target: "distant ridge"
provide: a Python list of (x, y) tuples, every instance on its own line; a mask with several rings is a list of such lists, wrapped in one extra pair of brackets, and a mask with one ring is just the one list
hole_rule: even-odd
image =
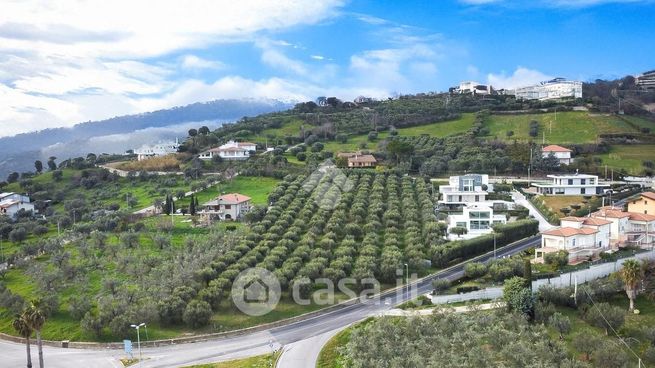
[[(254, 116), (269, 112), (285, 110), (294, 105), (273, 99), (220, 99), (215, 101), (193, 103), (189, 105), (131, 115), (114, 117), (106, 120), (85, 122), (77, 124), (72, 127), (47, 129), (39, 131), (19, 134), (14, 136), (0, 138), (0, 180), (4, 179), (10, 172), (32, 171), (34, 161), (45, 157), (50, 154), (44, 150), (51, 146), (65, 147), (68, 155), (86, 155), (89, 151), (85, 144), (79, 144), (95, 138), (129, 134), (134, 132), (156, 128), (166, 128), (168, 134), (164, 134), (162, 130), (153, 130), (152, 141), (170, 136), (178, 131), (186, 136), (185, 123), (198, 122), (207, 122), (207, 125), (219, 126), (226, 122), (237, 120), (245, 116)], [(106, 153), (119, 153), (131, 147), (125, 147), (126, 142), (116, 145), (116, 151)], [(78, 145), (82, 151), (74, 151)], [(158, 138), (157, 134), (163, 134)]]

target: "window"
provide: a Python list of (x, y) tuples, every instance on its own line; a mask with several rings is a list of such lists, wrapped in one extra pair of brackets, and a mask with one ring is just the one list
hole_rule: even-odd
[(475, 197), (475, 201), (478, 202), (479, 202), (479, 195), (476, 195)]
[(568, 179), (568, 185), (573, 185), (573, 179)]
[(472, 179), (464, 179), (463, 182), (463, 191), (466, 192), (470, 192), (474, 191), (474, 180)]
[(585, 185), (586, 183), (586, 179), (581, 179), (581, 185)]
[(581, 194), (586, 194), (586, 188), (581, 188)]
[(225, 209), (227, 210), (231, 209), (231, 205), (226, 205), (228, 204), (224, 205)]

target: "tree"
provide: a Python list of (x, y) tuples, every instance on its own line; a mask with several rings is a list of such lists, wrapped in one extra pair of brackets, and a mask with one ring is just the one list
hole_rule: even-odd
[(12, 322), (12, 326), (16, 331), (19, 335), (25, 339), (26, 346), (27, 360), (27, 368), (32, 368), (31, 354), (30, 337), (33, 331), (29, 324), (27, 322), (24, 314), (17, 314)]
[(507, 304), (508, 310), (516, 311), (531, 317), (534, 315), (534, 300), (531, 290), (525, 287), (526, 283), (526, 279), (516, 276), (505, 281), (503, 291), (503, 298)]
[(376, 131), (373, 131), (369, 132), (367, 137), (370, 142), (377, 140), (378, 136), (378, 132)]
[(623, 264), (623, 268), (620, 270), (619, 274), (624, 283), (626, 293), (629, 299), (629, 311), (633, 312), (634, 308), (634, 302), (636, 298), (637, 294), (637, 290), (638, 284), (641, 280), (643, 276), (643, 270), (641, 266), (637, 260), (629, 259), (631, 260), (626, 260)]
[(573, 337), (572, 344), (574, 348), (585, 355), (585, 360), (589, 360), (591, 356), (601, 344), (603, 340), (594, 334), (592, 334), (585, 332), (580, 332)]
[(624, 350), (618, 346), (618, 343), (612, 341), (608, 341), (600, 344), (600, 345), (595, 351), (592, 356), (593, 360), (595, 366), (601, 368), (621, 368), (628, 367), (630, 363), (630, 358)]
[(193, 216), (197, 215), (196, 214), (196, 204), (195, 200), (194, 195), (191, 195), (191, 198), (189, 206), (189, 214)]
[(555, 328), (559, 333), (559, 339), (562, 340), (564, 334), (569, 334), (571, 327), (571, 323), (569, 317), (565, 316), (558, 312), (556, 312), (549, 318), (548, 323), (551, 327)]
[(34, 164), (36, 172), (40, 174), (42, 172), (43, 168), (43, 164), (40, 160), (36, 160)]
[(467, 234), (468, 230), (464, 227), (457, 226), (450, 229), (450, 233), (455, 234), (459, 237), (458, 238), (462, 235)]
[(613, 306), (607, 303), (596, 303), (586, 312), (585, 319), (594, 325), (605, 330), (606, 335), (609, 335), (609, 330), (612, 329), (617, 330), (622, 327), (625, 321), (625, 312), (621, 308)]
[(557, 269), (560, 269), (568, 264), (568, 252), (563, 250), (559, 250), (561, 251), (551, 253), (547, 253), (544, 257), (544, 263), (552, 266)]
[(47, 164), (50, 171), (55, 171), (57, 168), (57, 166), (55, 162), (56, 158), (57, 157), (52, 156), (48, 158)]
[(184, 322), (192, 328), (196, 328), (204, 326), (208, 324), (211, 318), (212, 314), (212, 310), (210, 305), (206, 301), (196, 300), (192, 300), (186, 307), (184, 311), (183, 318)]
[(24, 313), (24, 317), (27, 324), (36, 332), (37, 344), (39, 360), (39, 367), (43, 368), (44, 365), (43, 356), (41, 334), (41, 330), (47, 319), (47, 315), (40, 300), (33, 300), (30, 304), (26, 309)]
[(514, 135), (514, 131), (510, 130), (506, 132), (506, 136), (508, 137), (512, 137)]
[(210, 129), (206, 126), (203, 126), (198, 129), (198, 133), (201, 135), (206, 135), (210, 133)]
[(348, 136), (346, 134), (340, 133), (335, 136), (336, 141), (341, 142), (339, 143), (345, 144), (347, 142)]
[(20, 176), (18, 172), (13, 172), (9, 174), (7, 178), (7, 183), (12, 183), (17, 182)]
[(52, 177), (55, 181), (59, 181), (61, 180), (63, 176), (63, 172), (60, 170), (56, 170), (52, 172)]

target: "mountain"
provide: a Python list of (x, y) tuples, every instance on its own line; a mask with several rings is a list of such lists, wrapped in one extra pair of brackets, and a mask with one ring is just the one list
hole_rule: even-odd
[(92, 152), (97, 154), (104, 153), (121, 153), (132, 148), (136, 148), (145, 143), (154, 143), (160, 140), (170, 140), (177, 136), (186, 137), (188, 129), (205, 125), (211, 128), (216, 128), (227, 122), (235, 121), (245, 116), (254, 116), (264, 113), (289, 109), (292, 105), (278, 100), (234, 99), (226, 99), (192, 104), (185, 106), (132, 115), (120, 116), (100, 121), (91, 121), (77, 124), (69, 128), (58, 128), (20, 134), (15, 136), (0, 138), (0, 180), (11, 172), (33, 171), (34, 160), (55, 156), (61, 158), (76, 157)]

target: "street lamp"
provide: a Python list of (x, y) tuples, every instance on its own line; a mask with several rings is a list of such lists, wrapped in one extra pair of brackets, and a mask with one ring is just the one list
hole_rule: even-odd
[(140, 331), (139, 333), (140, 327), (146, 326), (146, 324), (144, 323), (142, 323), (138, 325), (132, 324), (131, 327), (136, 329), (137, 333), (138, 344), (139, 356), (139, 366), (143, 365), (142, 364), (142, 356), (140, 342)]
[(493, 258), (496, 259), (496, 255), (497, 245), (496, 238), (497, 234), (494, 232), (493, 231), (494, 243), (494, 247)]
[(404, 266), (406, 270), (406, 285), (409, 281), (408, 265), (407, 263), (406, 263), (405, 262)]

